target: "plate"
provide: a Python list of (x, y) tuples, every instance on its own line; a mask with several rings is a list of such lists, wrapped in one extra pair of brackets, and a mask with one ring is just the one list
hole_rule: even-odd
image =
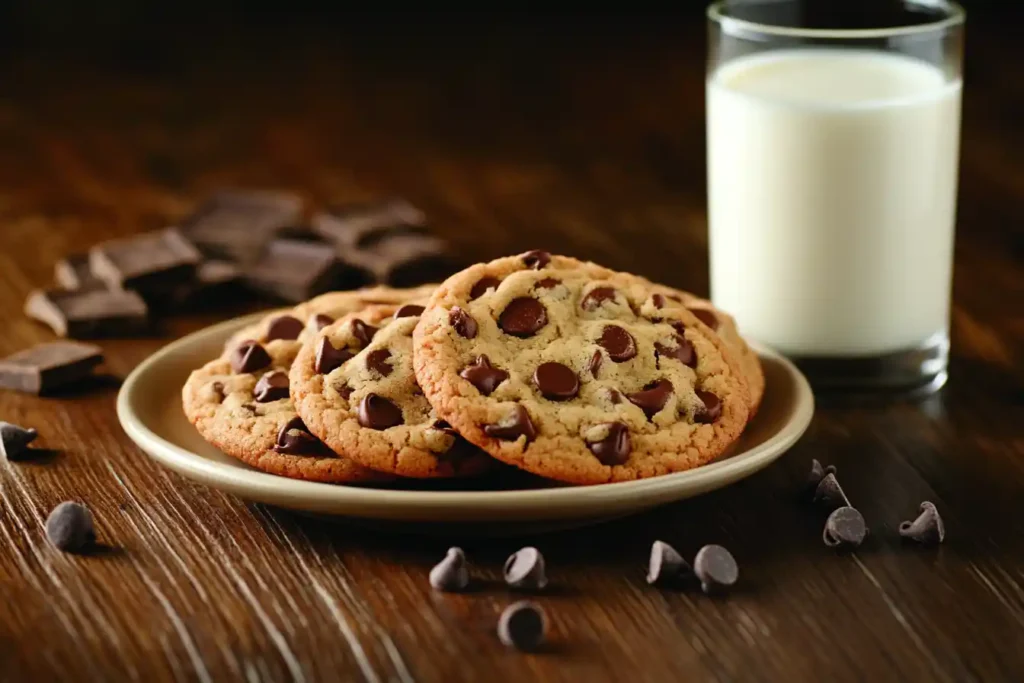
[(123, 383), (117, 402), (118, 417), (128, 436), (154, 460), (190, 479), (248, 500), (307, 513), (357, 520), (485, 525), (491, 535), (499, 532), (499, 527), (525, 530), (573, 526), (627, 515), (724, 487), (759, 471), (784, 454), (804, 433), (814, 413), (814, 398), (806, 379), (790, 362), (759, 344), (751, 344), (761, 357), (766, 375), (766, 390), (760, 411), (728, 454), (709, 464), (690, 471), (637, 481), (590, 486), (539, 485), (524, 473), (503, 481), (501, 490), (482, 490), (480, 482), (403, 483), (404, 489), (346, 486), (294, 480), (258, 471), (208, 445), (185, 418), (181, 406), (180, 391), (191, 371), (219, 354), (225, 340), (236, 330), (261, 318), (260, 313), (215, 325), (171, 343), (140, 364)]

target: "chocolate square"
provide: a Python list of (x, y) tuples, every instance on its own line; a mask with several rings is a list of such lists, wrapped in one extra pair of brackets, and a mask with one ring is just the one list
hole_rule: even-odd
[(248, 263), (259, 258), (270, 241), (282, 231), (299, 223), (302, 216), (302, 201), (298, 196), (289, 193), (262, 191), (222, 191), (212, 196), (190, 216), (180, 223), (179, 227), (183, 234), (209, 258), (230, 260)]
[(136, 290), (145, 297), (152, 296), (160, 297), (173, 293), (175, 289), (193, 279), (202, 257), (198, 250), (175, 229), (166, 229), (132, 237), (109, 241), (96, 246), (90, 251), (90, 264), (93, 274), (111, 287)]
[(38, 290), (30, 294), (25, 305), (25, 314), (49, 326), (58, 336), (84, 339), (117, 336), (126, 336), (143, 331), (147, 324), (147, 305), (135, 291), (94, 287), (76, 290)]
[(102, 350), (97, 346), (64, 341), (59, 341), (39, 345), (19, 352), (0, 360), (0, 387), (36, 394), (44, 394), (62, 386), (81, 380), (90, 375), (95, 366), (103, 361)]

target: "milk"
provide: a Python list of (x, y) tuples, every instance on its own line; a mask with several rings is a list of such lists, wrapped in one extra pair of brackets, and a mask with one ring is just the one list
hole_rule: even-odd
[(912, 348), (948, 330), (960, 118), (961, 81), (949, 82), (938, 68), (920, 60), (893, 54), (851, 50), (810, 49), (779, 51), (735, 59), (711, 74), (707, 86), (709, 208), (712, 298), (716, 304), (734, 314), (744, 334), (797, 356), (872, 356)]

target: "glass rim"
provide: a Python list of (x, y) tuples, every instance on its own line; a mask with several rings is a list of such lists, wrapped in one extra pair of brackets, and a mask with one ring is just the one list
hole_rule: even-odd
[(915, 2), (907, 3), (941, 9), (948, 15), (937, 20), (915, 25), (860, 29), (822, 29), (781, 26), (746, 20), (730, 16), (724, 12), (730, 0), (718, 0), (707, 7), (706, 15), (709, 20), (719, 25), (726, 35), (757, 34), (781, 37), (809, 38), (856, 39), (872, 39), (925, 34), (964, 24), (966, 12), (960, 4), (951, 0), (940, 0), (940, 2)]

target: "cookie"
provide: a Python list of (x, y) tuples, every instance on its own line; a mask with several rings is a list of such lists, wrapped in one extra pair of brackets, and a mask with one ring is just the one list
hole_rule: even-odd
[(658, 308), (651, 286), (640, 278), (546, 252), (530, 252), (467, 268), (442, 283), (431, 298), (414, 335), (414, 362), (417, 380), (435, 411), (464, 437), (498, 459), (542, 476), (576, 484), (595, 484), (649, 477), (690, 469), (716, 458), (739, 436), (748, 418), (748, 394), (738, 363), (722, 340), (685, 307)]
[(264, 345), (253, 341), (240, 344), (231, 357), (213, 360), (191, 374), (184, 387), (182, 395), (185, 414), (203, 437), (217, 448), (255, 468), (285, 477), (332, 483), (364, 483), (386, 481), (387, 476), (362, 467), (351, 460), (333, 453), (307, 430), (298, 416), (289, 397), (288, 371), (300, 346), (293, 340), (273, 340)]
[(296, 409), (311, 431), (331, 448), (370, 468), (407, 477), (424, 478), (468, 476), (483, 472), (493, 461), (487, 455), (464, 440), (434, 412), (416, 382), (413, 367), (413, 332), (423, 305), (405, 305), (372, 306), (345, 316), (323, 330), (312, 340), (304, 345), (291, 369), (291, 385)]

